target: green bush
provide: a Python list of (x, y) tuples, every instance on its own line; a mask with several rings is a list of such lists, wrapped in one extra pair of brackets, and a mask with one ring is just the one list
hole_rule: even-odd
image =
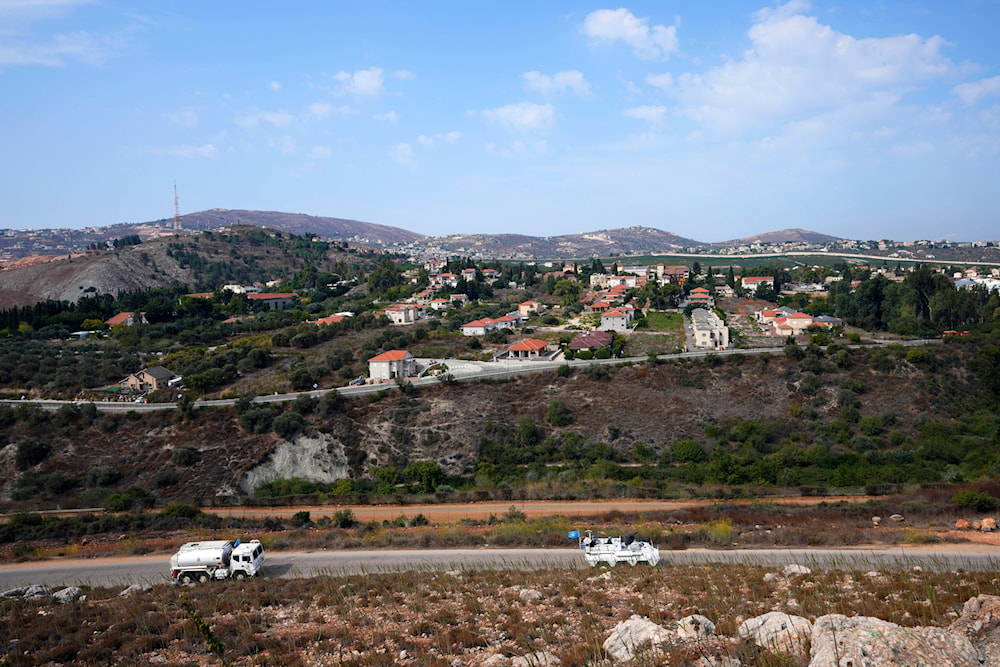
[(958, 507), (964, 509), (969, 509), (981, 513), (990, 512), (996, 510), (999, 504), (996, 498), (982, 491), (973, 489), (967, 489), (956, 492), (952, 498), (952, 502)]
[(19, 442), (16, 449), (15, 460), (15, 464), (18, 469), (23, 471), (40, 463), (46, 459), (51, 453), (51, 446), (32, 437), (28, 437)]
[(298, 413), (293, 411), (289, 411), (283, 413), (273, 420), (273, 429), (276, 434), (283, 438), (287, 439), (293, 436), (299, 432), (304, 428), (304, 418)]
[(703, 446), (698, 441), (687, 439), (689, 440), (682, 440), (674, 444), (671, 449), (671, 454), (674, 461), (682, 463), (699, 463), (707, 460), (708, 456)]
[(109, 466), (97, 466), (92, 468), (87, 473), (84, 481), (86, 488), (107, 487), (115, 485), (122, 477), (121, 473)]
[(184, 445), (173, 450), (171, 454), (171, 462), (176, 465), (188, 467), (197, 463), (201, 457), (200, 451), (191, 445)]
[(557, 427), (562, 427), (570, 425), (573, 421), (573, 416), (568, 406), (563, 401), (555, 400), (549, 404), (546, 416), (546, 421), (551, 425)]

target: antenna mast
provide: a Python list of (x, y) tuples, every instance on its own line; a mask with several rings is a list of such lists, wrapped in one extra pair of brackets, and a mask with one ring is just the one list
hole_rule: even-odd
[(174, 181), (174, 209), (173, 230), (181, 230), (182, 228), (181, 217), (179, 211), (179, 198), (177, 192), (176, 181)]

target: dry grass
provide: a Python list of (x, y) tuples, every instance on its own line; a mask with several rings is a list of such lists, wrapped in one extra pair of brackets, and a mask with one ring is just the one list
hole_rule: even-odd
[[(795, 665), (787, 656), (775, 656), (731, 639), (741, 621), (774, 609), (813, 618), (828, 613), (871, 615), (907, 626), (949, 624), (969, 597), (998, 591), (998, 577), (992, 572), (930, 572), (897, 569), (869, 572), (837, 570), (787, 578), (757, 567), (738, 565), (721, 568), (710, 566), (671, 566), (612, 570), (606, 576), (595, 570), (551, 569), (528, 572), (486, 569), (451, 573), (428, 571), (227, 582), (181, 588), (165, 585), (123, 599), (112, 589), (89, 589), (87, 601), (55, 606), (46, 601), (0, 600), (0, 632), (10, 665), (61, 664), (133, 664), (204, 665), (228, 663), (235, 665), (379, 665), (386, 664), (449, 665), (459, 656), (468, 665), (478, 665), (491, 655), (517, 656), (547, 650), (567, 664), (592, 664), (606, 658), (601, 645), (616, 624), (638, 613), (665, 627), (688, 614), (701, 613), (716, 622), (721, 639), (712, 646), (753, 666)], [(690, 646), (675, 649), (670, 665), (696, 659)], [(521, 602), (518, 591), (530, 587), (543, 593), (540, 602)], [(222, 659), (212, 651), (211, 636), (221, 645)]]

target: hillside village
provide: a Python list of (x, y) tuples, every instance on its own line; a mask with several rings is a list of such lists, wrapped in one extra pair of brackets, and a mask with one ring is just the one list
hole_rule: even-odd
[[(871, 268), (861, 263), (845, 264), (837, 271), (827, 265), (803, 266), (774, 275), (774, 264), (751, 267), (702, 267), (700, 263), (629, 265), (614, 263), (607, 267), (597, 258), (588, 263), (522, 262), (515, 265), (455, 258), (448, 260), (405, 258), (389, 255), (376, 270), (336, 284), (337, 290), (366, 288), (373, 299), (355, 310), (319, 311), (301, 306), (314, 300), (308, 290), (288, 289), (289, 281), (281, 277), (253, 284), (227, 283), (213, 291), (181, 293), (176, 304), (190, 309), (192, 301), (205, 301), (210, 311), (222, 306), (233, 313), (221, 321), (234, 326), (275, 310), (294, 315), (284, 322), (320, 327), (345, 326), (344, 320), (366, 312), (374, 325), (391, 329), (433, 326), (435, 331), (451, 330), (468, 339), (465, 349), (454, 351), (456, 357), (488, 362), (531, 362), (664, 354), (686, 351), (720, 351), (740, 347), (781, 347), (789, 340), (807, 341), (812, 334), (865, 336), (865, 328), (835, 315), (830, 292), (849, 293), (875, 278), (894, 284), (903, 283), (916, 269), (915, 265)], [(392, 349), (370, 356), (360, 374), (342, 376), (341, 381), (378, 383), (449, 372), (443, 360), (414, 358), (407, 350)], [(950, 270), (944, 267), (927, 269), (958, 290), (985, 290), (985, 294), (1000, 294), (1000, 268)], [(144, 311), (122, 311), (104, 320), (101, 327), (68, 332), (70, 337), (83, 340), (150, 323)], [(134, 368), (121, 380), (118, 400), (144, 398), (166, 385), (135, 378), (144, 369)], [(655, 348), (631, 343), (647, 333), (670, 334), (672, 343)], [(182, 374), (169, 371), (171, 388), (184, 389)], [(315, 379), (314, 388), (338, 386), (337, 378)], [(377, 286), (371, 278), (380, 271), (389, 273), (389, 282)], [(394, 294), (398, 297), (390, 302), (376, 297)]]

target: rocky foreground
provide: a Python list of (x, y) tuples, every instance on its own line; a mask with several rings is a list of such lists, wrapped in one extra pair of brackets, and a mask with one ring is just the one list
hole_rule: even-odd
[(569, 665), (689, 665), (697, 667), (809, 667), (1000, 666), (1000, 596), (974, 592), (999, 586), (994, 573), (899, 571), (814, 573), (799, 564), (776, 571), (740, 566), (722, 569), (701, 567), (631, 568), (600, 573), (572, 570), (390, 573), (189, 585), (131, 586), (125, 590), (27, 587), (0, 593), (0, 663), (14, 665), (116, 664), (213, 665), (407, 665), (515, 667)]

